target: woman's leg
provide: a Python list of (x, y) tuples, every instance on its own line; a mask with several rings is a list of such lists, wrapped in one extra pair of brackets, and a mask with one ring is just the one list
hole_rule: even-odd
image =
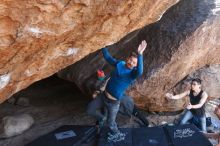
[(191, 111), (187, 110), (182, 119), (180, 122), (181, 125), (186, 124), (189, 120), (193, 118), (193, 115)]
[(201, 117), (199, 117), (200, 127), (201, 125), (201, 130), (204, 132), (206, 132), (206, 116), (205, 115)]

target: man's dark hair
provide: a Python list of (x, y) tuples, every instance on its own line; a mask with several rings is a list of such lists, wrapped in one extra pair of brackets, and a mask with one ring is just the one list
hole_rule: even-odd
[(136, 52), (130, 52), (132, 53), (128, 56), (131, 57), (137, 58), (138, 56)]
[(198, 78), (194, 78), (193, 80), (192, 78), (192, 82), (196, 82), (201, 85), (202, 81), (202, 80)]

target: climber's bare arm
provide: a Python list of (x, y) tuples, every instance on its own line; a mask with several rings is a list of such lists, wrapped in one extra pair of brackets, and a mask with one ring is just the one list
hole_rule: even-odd
[(184, 97), (189, 95), (190, 91), (188, 90), (180, 94), (174, 95), (170, 93), (166, 93), (165, 97), (166, 95), (166, 98), (171, 99), (180, 99)]

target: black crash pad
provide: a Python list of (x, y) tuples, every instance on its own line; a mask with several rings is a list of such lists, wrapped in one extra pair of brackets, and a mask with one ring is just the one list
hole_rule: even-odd
[(65, 125), (53, 131), (48, 134), (42, 136), (30, 143), (25, 146), (83, 146), (96, 146), (96, 143), (95, 145), (93, 144), (97, 137), (96, 132), (97, 134), (97, 128), (96, 130), (95, 126), (89, 126), (71, 125)]
[(168, 145), (167, 141), (166, 136), (162, 127), (151, 127), (147, 128), (137, 128), (133, 129), (133, 146), (168, 146), (167, 143)]
[(166, 139), (165, 134), (162, 127), (155, 127), (145, 128), (141, 127), (143, 128), (120, 128), (119, 130), (122, 132), (126, 134), (125, 139), (125, 140), (118, 142), (108, 142), (107, 139), (107, 134), (109, 131), (107, 128), (103, 130), (98, 141), (98, 146), (168, 146), (167, 143)]
[[(41, 137), (26, 145), (27, 146), (98, 146), (155, 146), (212, 146), (208, 139), (200, 133), (198, 128), (193, 125), (166, 126), (151, 127), (131, 128), (120, 128), (121, 131), (126, 134), (125, 140), (118, 142), (107, 142), (107, 133), (109, 132), (107, 128), (102, 130), (98, 138), (96, 128), (93, 126), (66, 125), (65, 125)], [(98, 140), (98, 144), (96, 144), (97, 138)]]
[(168, 134), (166, 135), (169, 135), (172, 146), (212, 146), (212, 145), (208, 139), (204, 136), (196, 126), (192, 124), (186, 124), (188, 125), (174, 126), (168, 126), (164, 129)]
[(121, 141), (116, 143), (109, 143), (107, 139), (109, 130), (107, 129), (109, 128), (106, 128), (102, 130), (100, 134), (100, 136), (98, 142), (98, 146), (115, 146), (115, 144), (118, 146), (133, 146), (132, 135), (133, 134), (132, 131), (134, 129), (128, 128), (120, 128), (120, 131), (126, 134), (125, 140)]
[(107, 128), (102, 130), (102, 132), (98, 141), (98, 146), (212, 146), (212, 145), (206, 137), (202, 135), (198, 128), (193, 125), (180, 125), (176, 126), (166, 126), (139, 128), (129, 128), (131, 129), (125, 128), (121, 128), (120, 131), (126, 134), (125, 140), (118, 142), (108, 142), (107, 137), (107, 133), (109, 132)]

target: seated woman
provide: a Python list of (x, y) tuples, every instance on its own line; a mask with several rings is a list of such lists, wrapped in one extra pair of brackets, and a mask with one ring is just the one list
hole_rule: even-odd
[(193, 118), (197, 118), (199, 121), (200, 126), (202, 131), (205, 132), (206, 132), (206, 124), (205, 107), (205, 103), (208, 97), (208, 94), (204, 91), (203, 91), (201, 87), (201, 83), (202, 81), (198, 78), (194, 78), (196, 79), (192, 79), (191, 84), (191, 90), (188, 90), (182, 93), (177, 95), (172, 95), (174, 94), (167, 93), (166, 96), (169, 99), (180, 99), (186, 96), (188, 96), (190, 101), (186, 111), (181, 121), (180, 122), (181, 125), (186, 123)]

